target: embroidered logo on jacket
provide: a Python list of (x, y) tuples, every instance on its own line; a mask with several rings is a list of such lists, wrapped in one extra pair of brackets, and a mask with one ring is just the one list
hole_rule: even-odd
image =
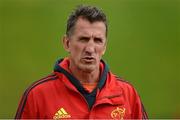
[(125, 114), (125, 108), (120, 108), (118, 107), (111, 112), (111, 117), (114, 119), (118, 119), (123, 120), (123, 118)]
[(72, 116), (70, 115), (66, 112), (64, 108), (60, 108), (55, 114), (53, 118), (54, 120), (58, 120), (62, 118), (70, 118)]

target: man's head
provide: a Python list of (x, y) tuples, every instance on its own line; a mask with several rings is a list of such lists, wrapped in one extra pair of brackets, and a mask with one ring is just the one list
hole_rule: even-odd
[(81, 5), (79, 6), (78, 6), (76, 10), (73, 12), (71, 14), (68, 19), (67, 24), (66, 34), (69, 38), (71, 36), (74, 30), (75, 25), (78, 19), (81, 17), (87, 20), (91, 23), (95, 22), (100, 21), (104, 23), (106, 27), (106, 36), (107, 38), (108, 28), (107, 19), (105, 14), (102, 12), (104, 11), (102, 11), (96, 7), (92, 6), (85, 6)]
[(96, 7), (86, 6), (80, 6), (71, 14), (68, 20), (67, 27), (67, 31), (66, 35), (63, 39), (64, 48), (69, 52), (70, 66), (71, 69), (76, 69), (87, 72), (92, 72), (98, 70), (99, 70), (99, 64), (103, 54), (105, 53), (107, 40), (106, 41), (107, 32), (107, 28), (106, 17), (104, 13), (97, 8)]

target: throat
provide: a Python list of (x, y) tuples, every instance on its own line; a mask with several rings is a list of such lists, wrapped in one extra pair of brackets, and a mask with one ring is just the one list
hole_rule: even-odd
[(95, 82), (93, 83), (81, 83), (84, 89), (90, 93), (95, 89), (98, 83), (99, 82)]
[(90, 84), (97, 83), (99, 81), (100, 75), (100, 69), (99, 68), (91, 72), (86, 72), (78, 69), (74, 69), (70, 67), (69, 68), (69, 69), (72, 75), (77, 78), (80, 82), (82, 84), (86, 83), (84, 84)]
[(76, 74), (72, 72), (73, 75), (79, 80), (81, 84), (93, 84), (98, 82), (99, 81), (100, 73), (99, 71), (94, 71), (90, 73), (85, 72), (81, 71), (82, 72), (77, 72)]
[(74, 77), (78, 80), (79, 80), (79, 81), (82, 85), (85, 84), (95, 84), (95, 88), (96, 86), (96, 85), (99, 81), (101, 73), (101, 69), (100, 65), (99, 65), (92, 69), (94, 70), (90, 71), (85, 71), (87, 70), (83, 69), (84, 65), (83, 67), (81, 66), (76, 65), (75, 62), (70, 60), (69, 66), (69, 70)]

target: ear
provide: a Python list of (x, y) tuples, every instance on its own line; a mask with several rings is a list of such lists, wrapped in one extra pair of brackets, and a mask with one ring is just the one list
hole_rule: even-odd
[(103, 49), (102, 55), (104, 55), (106, 51), (106, 43), (104, 46), (104, 51)]
[(70, 51), (69, 48), (70, 50), (69, 45), (69, 39), (65, 34), (63, 37), (63, 45), (64, 49), (68, 52), (70, 52)]
[(108, 42), (106, 37), (105, 43), (103, 47), (102, 55), (104, 55), (106, 51), (107, 46), (107, 42)]

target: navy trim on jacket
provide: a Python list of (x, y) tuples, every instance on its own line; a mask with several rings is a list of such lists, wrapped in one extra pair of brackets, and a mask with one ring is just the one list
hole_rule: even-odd
[(53, 74), (39, 80), (34, 82), (31, 86), (27, 88), (22, 97), (17, 111), (15, 117), (15, 119), (21, 119), (22, 113), (26, 104), (27, 98), (31, 90), (38, 85), (51, 80), (56, 80), (58, 78), (53, 72)]
[(97, 90), (97, 89), (101, 89), (104, 85), (107, 77), (107, 74), (109, 71), (108, 67), (104, 61), (102, 59), (101, 61), (104, 65), (104, 69), (102, 73), (98, 84), (97, 83), (97, 87), (90, 93), (86, 91), (78, 79), (74, 77), (74, 76), (59, 65), (59, 63), (63, 61), (63, 59), (61, 59), (57, 61), (54, 68), (54, 71), (57, 72), (63, 73), (69, 80), (77, 89), (85, 98), (88, 104), (90, 109), (91, 109), (95, 101)]

